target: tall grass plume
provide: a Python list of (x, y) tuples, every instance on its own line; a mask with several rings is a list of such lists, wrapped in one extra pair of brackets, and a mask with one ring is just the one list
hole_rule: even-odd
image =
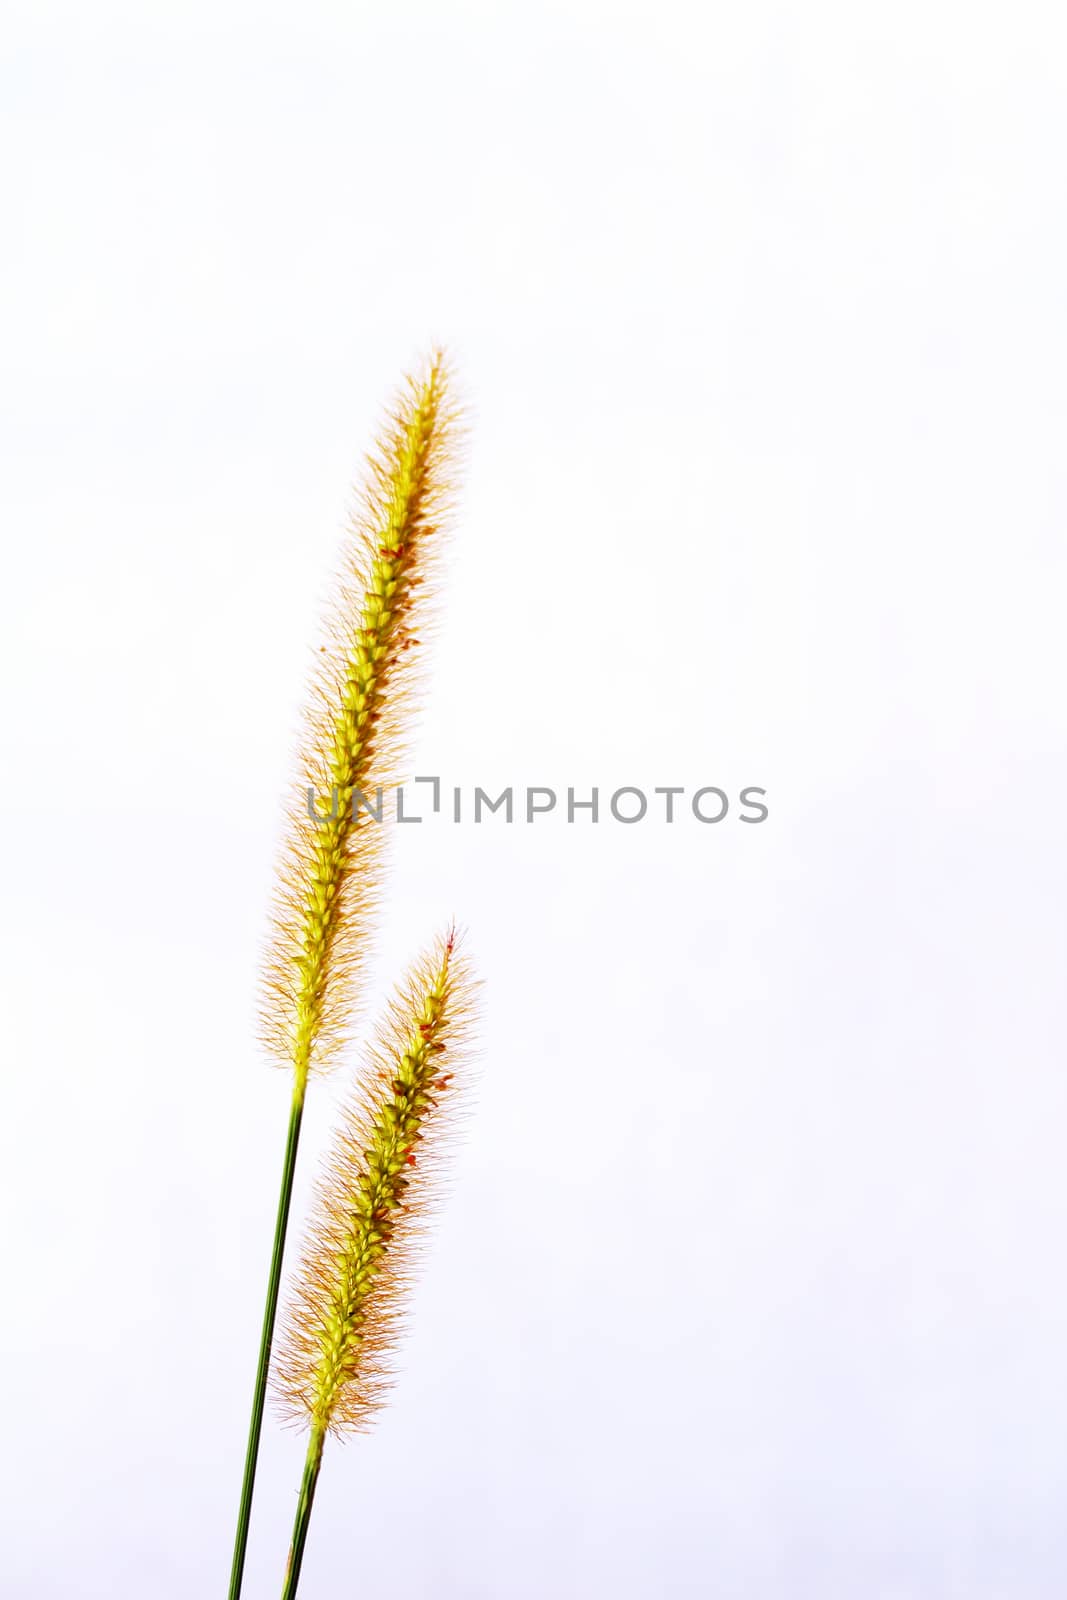
[(416, 649), (430, 622), (428, 602), (449, 511), (459, 429), (442, 355), (435, 353), (422, 376), (408, 381), (366, 463), (366, 477), (343, 556), (341, 576), (307, 709), (273, 906), (273, 924), (263, 976), (262, 1034), (270, 1054), (302, 1079), (313, 1068), (329, 1065), (352, 1028), (357, 990), (379, 878), (382, 832), (370, 811), (377, 789), (394, 779), (413, 696)]
[(450, 509), (459, 425), (443, 355), (434, 351), (422, 371), (403, 387), (367, 460), (364, 481), (342, 557), (342, 569), (308, 704), (279, 869), (262, 983), (261, 1033), (271, 1058), (293, 1071), (293, 1088), (229, 1588), (230, 1600), (240, 1597), (278, 1294), (307, 1080), (312, 1071), (330, 1067), (353, 1026), (379, 882), (383, 828), (367, 807), (378, 788), (389, 784), (402, 750), (415, 687), (413, 664), (430, 618), (428, 600)]

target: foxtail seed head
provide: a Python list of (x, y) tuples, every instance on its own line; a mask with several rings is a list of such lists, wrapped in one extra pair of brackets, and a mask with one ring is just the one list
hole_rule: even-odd
[(289, 1418), (337, 1433), (365, 1428), (388, 1382), (388, 1353), (399, 1330), (401, 1294), (432, 1195), (443, 1137), (455, 1119), (472, 1021), (473, 981), (453, 930), (419, 962), (395, 996), (367, 1066), (350, 1096), (332, 1154), (325, 1168), (285, 1318), (285, 1329), (274, 1373), (274, 1387)]
[[(426, 594), (450, 508), (451, 476), (459, 430), (457, 412), (448, 397), (444, 356), (435, 352), (422, 375), (408, 381), (388, 417), (374, 452), (367, 459), (366, 479), (343, 555), (342, 575), (310, 699), (274, 899), (271, 934), (262, 982), (261, 1033), (271, 1056), (294, 1069), (300, 1090), (310, 1069), (329, 1065), (353, 1023), (357, 982), (375, 903), (383, 829), (358, 801), (392, 782), (413, 687), (413, 659), (426, 624)], [(309, 817), (308, 793), (317, 797), (318, 820)]]

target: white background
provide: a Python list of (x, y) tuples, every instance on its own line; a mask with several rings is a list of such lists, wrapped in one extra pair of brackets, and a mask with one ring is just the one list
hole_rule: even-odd
[[(2, 46), (2, 451), (3, 1332), (2, 1593), (21, 1599), (224, 1595), (288, 1091), (254, 1046), (255, 981), (291, 739), (352, 479), (389, 390), (434, 337), (456, 353), (474, 424), (466, 484), (412, 769), (464, 786), (764, 785), (768, 823), (433, 824), (396, 832), (375, 993), (454, 910), (486, 979), (481, 1092), (417, 1293), (394, 1399), (373, 1435), (328, 1451), (300, 1592), (325, 1597), (717, 1596), (724, 1600), (1044, 1600), (1067, 1591), (1067, 1179), (1064, 1174), (1065, 402), (1064, 44), (1052, 5), (667, 5), (153, 4), (8, 7)], [(303, 1453), (272, 1419), (267, 1428), (245, 1595), (278, 1593)], [(307, 1127), (297, 1202), (302, 1212), (334, 1091), (319, 1085)]]

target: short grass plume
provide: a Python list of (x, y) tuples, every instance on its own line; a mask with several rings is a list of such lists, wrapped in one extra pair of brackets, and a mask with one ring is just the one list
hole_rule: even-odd
[(442, 1158), (467, 1086), (476, 985), (453, 928), (415, 965), (396, 995), (352, 1089), (322, 1178), (287, 1310), (272, 1383), (288, 1416), (308, 1428), (308, 1448), (282, 1596), (295, 1597), (326, 1436), (366, 1429), (388, 1385), (389, 1358), (403, 1314), (403, 1294), (437, 1186)]

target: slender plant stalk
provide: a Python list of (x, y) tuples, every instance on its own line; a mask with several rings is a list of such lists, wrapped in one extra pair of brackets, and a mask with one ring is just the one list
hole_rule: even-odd
[(338, 596), (313, 687), (273, 907), (273, 924), (263, 983), (262, 1034), (273, 1059), (294, 1073), (294, 1088), (247, 1445), (229, 1593), (230, 1600), (240, 1600), (280, 1276), (308, 1074), (330, 1067), (351, 1032), (373, 918), (380, 867), (382, 826), (364, 802), (389, 780), (403, 746), (418, 628), (426, 621), (423, 588), (431, 574), (449, 508), (450, 470), (458, 418), (447, 397), (447, 376), (442, 356), (435, 352), (423, 373), (403, 390), (367, 463), (366, 482), (344, 557)]
[(294, 1089), (291, 1106), (256, 1376), (229, 1590), (231, 1597), (239, 1596), (242, 1584), (259, 1441), (261, 1431), (280, 1285), (281, 1271), (304, 1102), (304, 1088)]
[(281, 1600), (292, 1600), (296, 1595), (312, 1508), (322, 1457), (325, 1438), (325, 1429), (314, 1425), (310, 1434), (293, 1533)]
[(291, 1419), (310, 1426), (310, 1439), (282, 1600), (295, 1596), (325, 1435), (365, 1430), (389, 1382), (389, 1359), (402, 1319), (401, 1292), (409, 1279), (413, 1249), (421, 1234), (444, 1140), (459, 1104), (473, 1005), (473, 979), (452, 930), (415, 967), (397, 993), (367, 1065), (354, 1084), (324, 1173), (285, 1320), (285, 1334), (272, 1375), (274, 1387)]

